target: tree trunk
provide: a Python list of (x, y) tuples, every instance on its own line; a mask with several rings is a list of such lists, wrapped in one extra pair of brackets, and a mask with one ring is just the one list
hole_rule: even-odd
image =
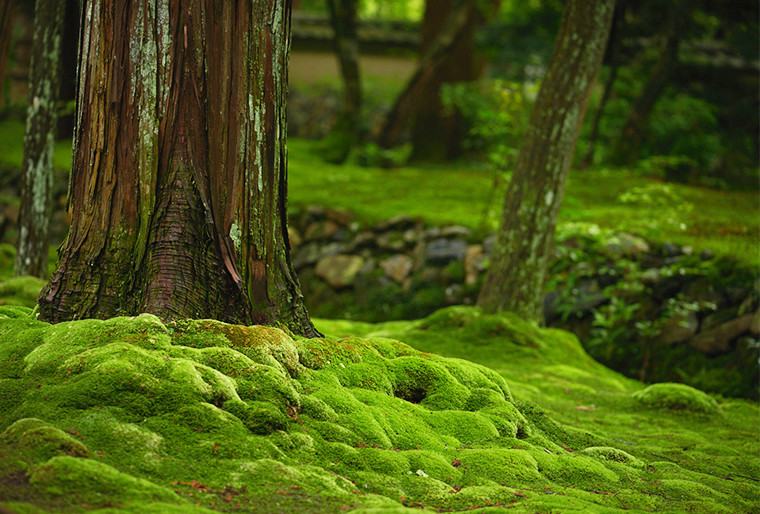
[(433, 81), (440, 68), (446, 61), (447, 57), (465, 31), (472, 11), (477, 9), (475, 3), (469, 0), (455, 0), (445, 22), (430, 45), (421, 55), (419, 65), (403, 90), (397, 98), (391, 110), (386, 117), (378, 139), (379, 146), (386, 149), (393, 147), (398, 143), (405, 129), (409, 127), (410, 122), (413, 118), (417, 106), (427, 89), (428, 85)]
[[(456, 113), (446, 113), (440, 95), (442, 86), (447, 83), (468, 82), (475, 80), (481, 76), (484, 62), (476, 57), (474, 35), (476, 30), (485, 20), (480, 8), (469, 8), (467, 19), (456, 38), (455, 43), (444, 56), (436, 72), (431, 75), (430, 79), (420, 90), (419, 96), (416, 100), (411, 124), (412, 160), (437, 161), (457, 158), (461, 153), (463, 140), (466, 134), (466, 126), (461, 116)], [(429, 51), (434, 44), (446, 21), (447, 16), (453, 7), (454, 0), (427, 0), (422, 27), (422, 53)]]
[(0, 0), (0, 110), (2, 109), (5, 98), (5, 77), (8, 54), (12, 37), (14, 13), (14, 0)]
[(362, 97), (359, 64), (359, 52), (357, 32), (357, 0), (327, 0), (327, 4), (334, 35), (334, 43), (336, 55), (338, 59), (344, 87), (344, 96), (342, 110), (336, 125), (330, 138), (330, 155), (326, 158), (331, 162), (340, 163), (346, 159), (351, 149), (362, 139), (360, 117), (361, 111)]
[(491, 263), (478, 299), (478, 304), (487, 312), (511, 310), (526, 318), (541, 322), (543, 289), (548, 257), (553, 240), (557, 216), (578, 132), (585, 110), (590, 89), (601, 64), (614, 7), (614, 0), (568, 0), (553, 53), (536, 101), (525, 137), (521, 145), (513, 176), (506, 196), (499, 234), (491, 258)]
[(667, 23), (662, 46), (658, 59), (641, 93), (634, 103), (618, 138), (614, 143), (611, 154), (614, 163), (620, 165), (632, 164), (638, 158), (641, 145), (645, 138), (646, 125), (650, 115), (656, 103), (675, 74), (679, 63), (678, 55), (685, 15), (687, 8), (685, 0), (679, 0), (672, 9)]
[(217, 319), (232, 323), (281, 324), (300, 334), (315, 336), (290, 259), (286, 227), (286, 98), (290, 19), (289, 0), (215, 2), (210, 0), (197, 2), (148, 0), (136, 3), (89, 1), (83, 3), (78, 84), (78, 110), (70, 188), (71, 229), (60, 253), (59, 267), (39, 298), (41, 318), (51, 321), (151, 312), (165, 319), (188, 317)]
[(19, 234), (14, 270), (14, 275), (32, 275), (45, 278), (47, 274), (49, 227), (52, 211), (53, 164), (60, 72), (59, 68), (65, 0), (36, 0), (35, 5), (32, 55), (31, 59), (21, 192), (21, 201), (18, 226)]
[(619, 50), (625, 18), (625, 2), (618, 1), (613, 15), (613, 19), (606, 51), (605, 60), (610, 64), (610, 73), (606, 81), (602, 96), (594, 116), (591, 133), (589, 137), (588, 146), (586, 153), (581, 162), (580, 167), (585, 169), (589, 167), (593, 162), (595, 150), (595, 146), (598, 139), (600, 126), (606, 104), (612, 95), (613, 87), (615, 83), (620, 63)]

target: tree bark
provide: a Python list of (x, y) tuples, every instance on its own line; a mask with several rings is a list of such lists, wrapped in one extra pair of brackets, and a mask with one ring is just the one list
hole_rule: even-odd
[(15, 275), (33, 275), (43, 278), (47, 277), (49, 237), (49, 227), (52, 211), (53, 161), (55, 143), (60, 75), (59, 69), (65, 0), (35, 0), (33, 47), (30, 70), (27, 115), (24, 144), (24, 153), (19, 220), (18, 224), (19, 234), (14, 270)]
[(332, 143), (328, 160), (337, 163), (345, 161), (351, 149), (362, 139), (360, 117), (361, 113), (362, 97), (359, 63), (359, 50), (357, 32), (357, 0), (327, 0), (327, 4), (334, 35), (334, 43), (344, 87), (344, 94), (342, 110), (331, 138)]
[(5, 98), (5, 77), (8, 54), (12, 37), (14, 13), (14, 0), (0, 0), (0, 109), (2, 109)]
[(613, 12), (615, 0), (568, 0), (551, 59), (532, 112), (528, 128), (520, 149), (505, 201), (500, 230), (491, 257), (491, 263), (478, 299), (478, 304), (487, 312), (511, 310), (526, 318), (542, 322), (543, 287), (549, 253), (553, 240), (557, 216), (579, 129), (587, 103), (589, 92), (602, 61)]
[(407, 83), (404, 90), (400, 93), (385, 120), (378, 139), (379, 146), (386, 149), (390, 148), (396, 145), (412, 120), (417, 105), (441, 67), (446, 61), (447, 57), (465, 31), (473, 10), (477, 9), (475, 3), (469, 0), (455, 0), (445, 22), (428, 48), (423, 50), (417, 69)]
[(317, 334), (305, 308), (298, 281), (290, 261), (286, 225), (286, 98), (290, 19), (289, 0), (183, 1), (108, 2), (88, 0), (82, 8), (76, 130), (70, 188), (71, 230), (60, 252), (59, 267), (39, 298), (41, 318), (51, 321), (151, 312), (165, 319), (189, 317), (212, 318), (233, 323), (280, 324), (309, 337)]

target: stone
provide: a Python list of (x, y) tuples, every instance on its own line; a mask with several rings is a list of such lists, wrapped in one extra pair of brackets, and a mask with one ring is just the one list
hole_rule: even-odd
[(403, 251), (406, 247), (406, 242), (402, 233), (397, 231), (388, 231), (377, 236), (376, 240), (378, 247), (382, 250), (397, 252)]
[(304, 235), (304, 239), (308, 241), (318, 241), (330, 239), (337, 233), (340, 228), (338, 224), (330, 220), (325, 220), (323, 221), (317, 221), (310, 224), (305, 231)]
[(303, 240), (298, 230), (293, 227), (288, 226), (287, 230), (288, 234), (288, 238), (291, 250), (291, 252), (295, 248), (302, 244)]
[(442, 228), (440, 233), (440, 237), (449, 238), (463, 238), (465, 239), (470, 237), (472, 233), (472, 230), (466, 227), (457, 225), (453, 225), (451, 226), (446, 226)]
[(483, 244), (484, 252), (489, 255), (492, 251), (497, 239), (496, 233), (492, 233), (484, 239)]
[(425, 257), (428, 262), (438, 265), (444, 265), (450, 262), (463, 259), (467, 249), (467, 243), (462, 240), (436, 239), (428, 243), (425, 253)]
[(679, 315), (669, 318), (664, 325), (658, 339), (661, 344), (666, 345), (673, 345), (688, 340), (697, 332), (699, 325), (699, 321), (696, 313), (691, 312), (685, 315)]
[(703, 353), (710, 355), (725, 353), (729, 351), (731, 341), (744, 333), (749, 331), (752, 325), (754, 315), (745, 315), (717, 326), (705, 332), (699, 334), (690, 341), (691, 346)]
[(409, 276), (413, 268), (413, 259), (407, 255), (401, 254), (396, 254), (384, 260), (379, 263), (380, 266), (388, 276), (398, 283), (403, 283), (405, 279)]
[(485, 269), (485, 263), (486, 259), (483, 247), (482, 245), (469, 245), (466, 250), (464, 258), (465, 270), (465, 285), (476, 285), (479, 274)]
[(662, 245), (661, 249), (662, 253), (666, 257), (675, 257), (681, 255), (681, 249), (678, 245), (671, 243), (667, 242)]
[(348, 227), (353, 219), (353, 214), (350, 212), (333, 208), (326, 209), (325, 215), (327, 219), (332, 221), (343, 227)]
[(753, 316), (750, 325), (750, 332), (755, 336), (760, 336), (760, 309), (758, 309)]
[(403, 230), (414, 227), (420, 223), (420, 220), (407, 215), (401, 215), (386, 220), (379, 223), (374, 226), (374, 230), (377, 232), (383, 232), (389, 230)]
[(700, 253), (700, 258), (704, 261), (710, 260), (714, 257), (714, 253), (709, 250), (702, 250)]
[(332, 287), (337, 289), (350, 286), (354, 283), (355, 279), (365, 262), (363, 257), (356, 255), (339, 254), (322, 258), (317, 263), (315, 269), (315, 273)]
[(345, 244), (337, 242), (321, 245), (315, 242), (310, 242), (298, 248), (292, 260), (292, 264), (296, 270), (313, 264), (326, 257), (343, 253), (346, 248)]
[(363, 231), (356, 234), (351, 242), (348, 247), (352, 252), (358, 249), (376, 247), (376, 242), (375, 235), (370, 231)]
[(620, 257), (625, 256), (634, 258), (638, 256), (649, 252), (650, 248), (646, 241), (641, 238), (631, 234), (625, 233), (619, 233), (607, 241), (605, 245), (605, 250), (607, 254), (613, 257)]

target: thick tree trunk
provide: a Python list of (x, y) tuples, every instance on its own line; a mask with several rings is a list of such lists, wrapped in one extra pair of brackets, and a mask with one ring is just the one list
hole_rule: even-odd
[(378, 139), (379, 146), (386, 149), (397, 145), (404, 132), (409, 126), (416, 110), (418, 104), (441, 67), (446, 61), (447, 57), (456, 46), (460, 38), (464, 34), (473, 11), (477, 9), (475, 2), (468, 0), (454, 0), (445, 22), (428, 48), (423, 50), (417, 69), (407, 83), (404, 90), (400, 93), (385, 120)]
[(228, 1), (183, 1), (105, 2), (89, 0), (83, 4), (78, 95), (78, 114), (70, 191), (72, 227), (61, 251), (59, 267), (39, 299), (41, 318), (50, 321), (151, 312), (163, 318), (204, 317), (236, 323), (281, 324), (307, 337), (316, 334), (307, 314), (291, 262), (286, 229), (286, 96), (291, 4), (286, 0)]
[(339, 163), (344, 161), (353, 147), (362, 140), (360, 120), (362, 97), (359, 63), (359, 50), (357, 32), (357, 0), (327, 0), (327, 4), (334, 35), (334, 43), (344, 87), (344, 96), (342, 109), (337, 123), (330, 138), (331, 144), (329, 161)]
[(614, 7), (614, 0), (568, 0), (554, 50), (533, 109), (526, 135), (521, 145), (513, 176), (506, 197), (499, 234), (491, 257), (491, 263), (477, 302), (487, 312), (510, 310), (530, 319), (542, 321), (543, 286), (548, 257), (553, 240), (557, 216), (578, 132), (584, 113), (590, 89), (601, 64)]
[(32, 275), (44, 278), (47, 274), (49, 227), (52, 211), (53, 159), (57, 118), (57, 104), (59, 88), (61, 42), (65, 0), (36, 0), (34, 17), (33, 50), (31, 59), (21, 192), (21, 201), (18, 227), (19, 235), (14, 271), (14, 275)]
[(5, 77), (8, 54), (12, 37), (13, 22), (14, 16), (14, 0), (0, 0), (0, 109), (2, 109), (5, 98)]
[[(466, 127), (461, 115), (445, 113), (440, 94), (443, 84), (474, 81), (482, 75), (483, 61), (477, 58), (474, 39), (475, 30), (484, 22), (483, 12), (478, 8), (470, 8), (465, 24), (456, 38), (455, 43), (445, 55), (437, 70), (420, 90), (419, 96), (416, 100), (411, 124), (412, 160), (435, 161), (453, 159), (459, 156), (462, 150), (462, 141), (466, 134)], [(445, 24), (448, 14), (454, 6), (455, 0), (427, 0), (422, 27), (422, 54), (429, 52)]]
[(662, 47), (657, 61), (641, 93), (634, 103), (618, 138), (614, 143), (611, 154), (614, 163), (620, 165), (631, 164), (638, 158), (641, 145), (645, 139), (646, 124), (655, 105), (676, 73), (679, 61), (678, 54), (687, 5), (685, 0), (678, 0), (672, 9), (666, 27)]

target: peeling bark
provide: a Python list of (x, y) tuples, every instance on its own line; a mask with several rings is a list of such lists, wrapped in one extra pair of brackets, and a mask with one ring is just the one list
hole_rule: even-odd
[(528, 319), (543, 321), (541, 301), (548, 257), (553, 240), (557, 216), (579, 129), (585, 110), (590, 90), (601, 63), (610, 27), (615, 0), (568, 0), (551, 59), (534, 107), (526, 134), (521, 146), (505, 201), (500, 230), (491, 257), (491, 263), (478, 299), (478, 304), (487, 312), (511, 310)]
[(35, 5), (33, 39), (33, 50), (30, 69), (28, 102), (24, 146), (24, 153), (19, 220), (19, 237), (14, 268), (14, 275), (32, 275), (45, 278), (47, 273), (49, 238), (49, 227), (52, 211), (53, 163), (57, 117), (57, 105), (60, 76), (59, 69), (65, 0), (36, 0)]
[(317, 334), (308, 316), (290, 259), (286, 228), (286, 102), (291, 2), (284, 0), (229, 1), (146, 0), (141, 2), (90, 1), (83, 4), (80, 43), (78, 110), (70, 188), (71, 230), (60, 252), (60, 265), (39, 300), (41, 318), (51, 321), (151, 312), (165, 319), (188, 317), (209, 318), (240, 324), (280, 324), (309, 337)]

